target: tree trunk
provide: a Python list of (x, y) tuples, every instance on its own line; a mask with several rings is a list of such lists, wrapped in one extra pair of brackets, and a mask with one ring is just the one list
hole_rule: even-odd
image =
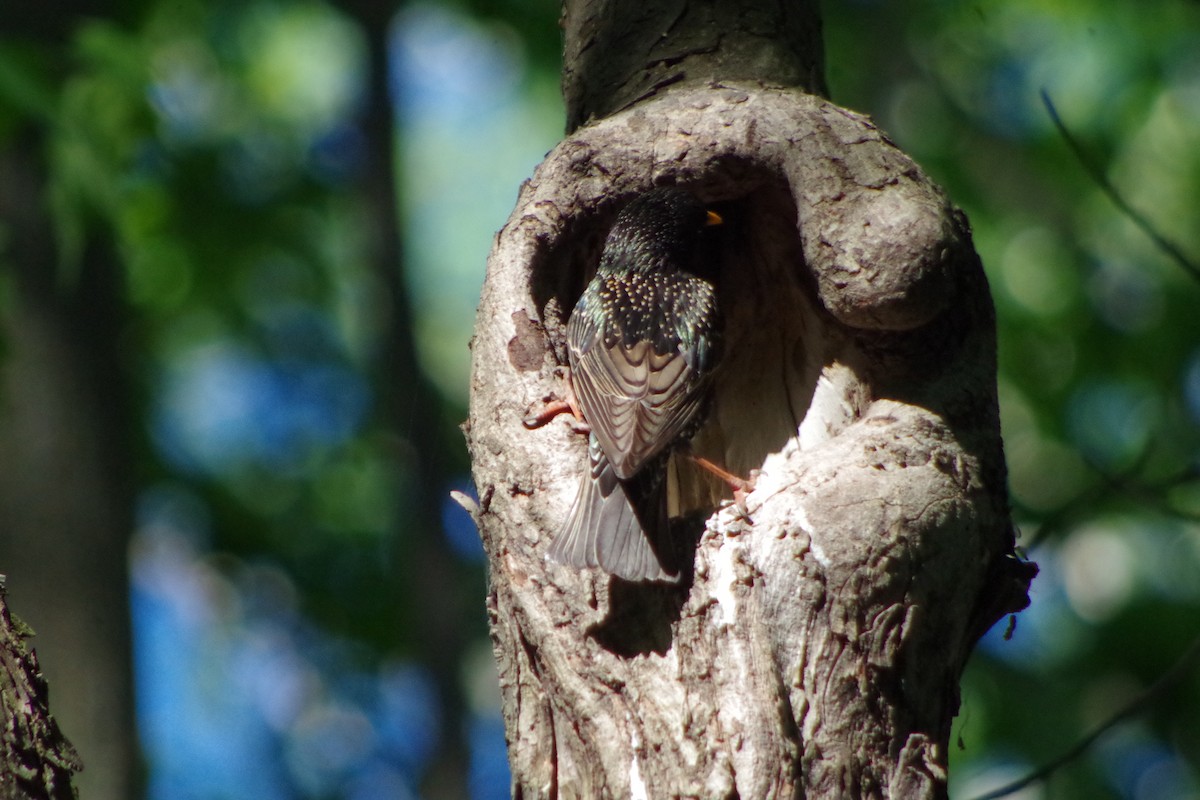
[(462, 569), (448, 548), (439, 519), (449, 468), (444, 452), (436, 391), (420, 368), (414, 336), (413, 312), (404, 279), (403, 252), (397, 198), (398, 165), (393, 104), (390, 97), (389, 39), (395, 6), (370, 0), (340, 0), (339, 6), (362, 27), (368, 46), (368, 89), (362, 122), (366, 165), (361, 190), (372, 236), (368, 244), (368, 257), (382, 294), (379, 302), (385, 309), (387, 329), (373, 363), (384, 424), (412, 445), (397, 451), (421, 453), (419, 468), (397, 463), (397, 473), (405, 471), (401, 487), (407, 502), (401, 502), (394, 524), (391, 560), (396, 590), (394, 607), (401, 610), (397, 638), (404, 642), (420, 642), (420, 655), (436, 681), (443, 722), (443, 739), (421, 789), (427, 797), (460, 797), (466, 793), (461, 677), (456, 667), (462, 660), (466, 637), (463, 621), (469, 618), (466, 604), (445, 588), (462, 579)]
[(26, 650), (22, 626), (14, 623), (8, 612), (4, 586), (0, 581), (0, 710), (6, 723), (0, 736), (0, 797), (33, 800), (70, 800), (75, 797), (70, 776), (81, 768), (79, 759), (70, 743), (64, 738), (48, 708), (48, 692), (35, 654)]
[[(516, 797), (944, 797), (948, 740), (961, 673), (974, 643), (998, 618), (1024, 607), (1033, 567), (1014, 558), (996, 401), (994, 318), (986, 283), (964, 215), (867, 119), (805, 92), (822, 90), (816, 12), (804, 3), (777, 20), (748, 0), (722, 12), (682, 3), (661, 20), (625, 3), (567, 3), (566, 90), (571, 123), (608, 114), (575, 131), (539, 166), (492, 250), (476, 328), (468, 437), (480, 499), (476, 517), (491, 564), (489, 610), (499, 666)], [(586, 465), (585, 440), (562, 422), (529, 432), (520, 424), (531, 405), (562, 390), (565, 320), (595, 266), (602, 237), (621, 204), (660, 182), (689, 186), (726, 218), (719, 295), (726, 314), (725, 354), (709, 419), (693, 447), (738, 473), (762, 470), (744, 506), (678, 519), (678, 533), (696, 540), (693, 570), (679, 585), (633, 584), (544, 562), (544, 551), (562, 524)], [(629, 79), (589, 81), (590, 67), (623, 61)], [(691, 481), (686, 462), (673, 472), (680, 487)]]
[(123, 300), (120, 271), (111, 241), (101, 231), (91, 231), (73, 270), (61, 270), (54, 229), (49, 216), (41, 154), (46, 142), (39, 136), (31, 136), (0, 155), (0, 217), (8, 223), (12, 238), (6, 254), (6, 290), (0, 320), (4, 350), (0, 368), (0, 525), (0, 572), (7, 573), (13, 608), (37, 633), (35, 645), (55, 694), (56, 715), (88, 767), (75, 782), (85, 797), (101, 800), (132, 797), (138, 783), (127, 565), (128, 541), (133, 529), (132, 433), (121, 343)]

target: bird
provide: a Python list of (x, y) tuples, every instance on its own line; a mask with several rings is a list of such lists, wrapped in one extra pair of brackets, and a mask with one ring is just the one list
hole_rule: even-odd
[(671, 453), (695, 435), (706, 413), (713, 373), (720, 357), (721, 317), (715, 284), (701, 267), (712, 264), (698, 249), (705, 226), (723, 221), (687, 189), (661, 186), (638, 195), (620, 211), (605, 240), (596, 274), (583, 291), (567, 322), (569, 392), (588, 432), (588, 464), (566, 522), (547, 550), (549, 560), (580, 568), (595, 567), (627, 581), (678, 581), (679, 565), (668, 527), (666, 473)]

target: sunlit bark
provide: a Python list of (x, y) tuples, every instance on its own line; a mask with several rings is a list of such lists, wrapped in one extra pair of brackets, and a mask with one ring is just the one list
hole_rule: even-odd
[[(958, 680), (975, 640), (997, 619), (1024, 606), (1031, 568), (1014, 558), (995, 394), (995, 332), (990, 298), (964, 215), (868, 121), (804, 91), (821, 89), (820, 75), (794, 68), (820, 63), (811, 8), (805, 25), (760, 26), (767, 4), (744, 2), (719, 27), (696, 6), (681, 4), (660, 20), (652, 9), (602, 2), (567, 4), (568, 117), (573, 125), (594, 116), (550, 154), (525, 187), (493, 250), (476, 328), (469, 437), (480, 501), (476, 516), (491, 563), (490, 607), (517, 795), (543, 797), (943, 797), (950, 723), (958, 708)], [(542, 555), (563, 521), (585, 462), (583, 439), (563, 424), (527, 432), (520, 423), (530, 405), (562, 389), (563, 331), (567, 316), (594, 264), (602, 236), (623, 200), (659, 182), (687, 184), (727, 218), (720, 293), (727, 314), (726, 353), (709, 425), (695, 446), (737, 472), (763, 471), (744, 511), (728, 506), (705, 521), (680, 520), (680, 535), (697, 538), (693, 573), (679, 586), (627, 583), (546, 563)], [(642, 88), (605, 99), (569, 86), (618, 46), (631, 78), (596, 85)], [(722, 52), (743, 17), (790, 59), (766, 60), (752, 83), (751, 47)], [(619, 34), (633, 19), (633, 29), (667, 33), (644, 40)]]

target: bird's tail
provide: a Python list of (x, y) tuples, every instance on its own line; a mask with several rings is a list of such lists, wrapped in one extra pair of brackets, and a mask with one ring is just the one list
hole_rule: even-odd
[(596, 567), (628, 581), (677, 580), (678, 570), (671, 555), (662, 465), (648, 465), (627, 482), (619, 479), (593, 435), (589, 440), (590, 475), (583, 478), (567, 522), (548, 549), (547, 558), (562, 564), (578, 567)]

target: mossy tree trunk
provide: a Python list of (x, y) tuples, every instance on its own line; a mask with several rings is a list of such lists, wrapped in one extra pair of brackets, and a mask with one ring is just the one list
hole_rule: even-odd
[(15, 624), (8, 611), (4, 585), (0, 582), (0, 708), (5, 724), (0, 736), (0, 797), (30, 800), (69, 800), (75, 797), (71, 776), (81, 768), (77, 754), (62, 734), (49, 711), (47, 687), (34, 652), (27, 649), (25, 639), (27, 632), (20, 623)]
[[(564, 85), (571, 131), (526, 184), (491, 253), (475, 334), (469, 440), (480, 501), (475, 514), (491, 564), (489, 610), (499, 666), (515, 791), (518, 797), (945, 797), (949, 727), (958, 707), (958, 682), (973, 645), (996, 620), (1023, 607), (1033, 568), (1014, 557), (996, 402), (994, 317), (987, 286), (964, 216), (868, 119), (823, 100), (819, 24), (814, 4), (672, 4), (567, 2)], [(725, 216), (719, 293), (727, 318), (725, 362), (717, 377), (713, 410), (694, 447), (736, 472), (762, 471), (743, 509), (727, 505), (706, 519), (680, 518), (677, 532), (696, 541), (693, 569), (679, 585), (633, 584), (544, 562), (544, 550), (562, 524), (586, 464), (585, 439), (560, 422), (529, 432), (520, 423), (530, 406), (562, 390), (565, 320), (595, 265), (604, 232), (624, 201), (659, 182), (688, 185)]]

